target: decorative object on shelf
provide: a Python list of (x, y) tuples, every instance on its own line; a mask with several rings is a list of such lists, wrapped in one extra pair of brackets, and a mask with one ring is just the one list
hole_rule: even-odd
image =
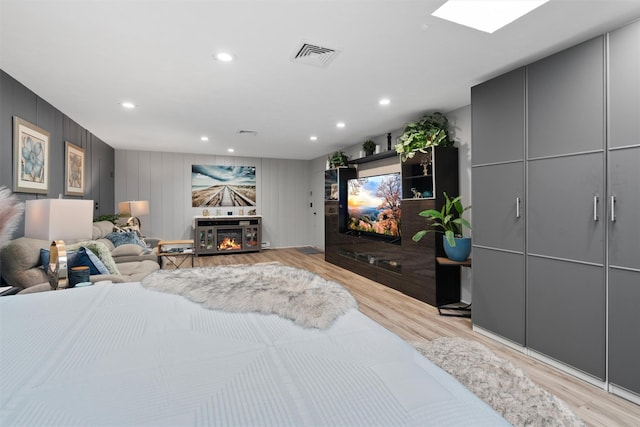
[(371, 140), (366, 140), (362, 145), (362, 147), (364, 151), (366, 156), (371, 156), (369, 155), (375, 154), (374, 153), (376, 149), (376, 144)]
[(82, 148), (70, 142), (65, 141), (65, 178), (64, 195), (85, 196), (85, 150)]
[(422, 157), (420, 164), (422, 166), (423, 170), (423, 175), (426, 176), (430, 175), (429, 166), (431, 166), (432, 162), (432, 150), (428, 150)]
[(348, 157), (344, 152), (340, 151), (336, 151), (328, 157), (329, 163), (330, 163), (330, 167), (333, 168), (344, 166), (344, 167), (348, 166)]
[(49, 155), (50, 133), (43, 129), (16, 116), (13, 117), (14, 159), (14, 192), (34, 193), (47, 194), (49, 189)]
[(450, 139), (449, 132), (449, 123), (447, 118), (442, 113), (436, 112), (431, 114), (425, 114), (418, 122), (411, 122), (406, 125), (403, 134), (398, 138), (398, 142), (395, 147), (397, 153), (400, 154), (403, 162), (410, 158), (414, 157), (416, 152), (426, 153), (428, 147), (443, 146), (451, 146), (454, 142)]
[[(428, 233), (432, 231), (444, 233), (443, 240), (444, 248), (448, 258), (457, 261), (463, 261), (467, 259), (470, 253), (471, 247), (471, 238), (463, 238), (463, 226), (471, 229), (471, 225), (466, 219), (462, 218), (462, 214), (471, 208), (471, 206), (463, 207), (461, 201), (461, 195), (450, 199), (446, 192), (444, 192), (445, 203), (440, 211), (432, 209), (421, 211), (419, 215), (425, 217), (431, 221), (430, 225), (433, 229), (427, 229), (416, 232), (411, 239), (416, 242), (422, 239)], [(449, 247), (449, 252), (446, 247)]]
[(391, 133), (387, 133), (387, 151), (391, 151), (392, 143), (392, 137)]
[(423, 194), (414, 187), (413, 188), (412, 186), (411, 191), (413, 194), (413, 198), (422, 198), (423, 196)]

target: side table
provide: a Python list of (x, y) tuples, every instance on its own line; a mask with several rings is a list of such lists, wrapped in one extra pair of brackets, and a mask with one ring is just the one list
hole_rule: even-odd
[(191, 263), (191, 267), (194, 267), (194, 257), (193, 240), (163, 240), (157, 243), (157, 253), (161, 267), (164, 267), (165, 261), (171, 265), (176, 269), (180, 268), (186, 260), (190, 259)]
[[(449, 316), (471, 318), (471, 303), (467, 304), (459, 305), (459, 303), (453, 303), (451, 304), (437, 306), (438, 311), (441, 316)], [(444, 257), (436, 257), (436, 261), (439, 265), (447, 267), (466, 267), (471, 268), (472, 262), (470, 257), (464, 261), (454, 261)]]

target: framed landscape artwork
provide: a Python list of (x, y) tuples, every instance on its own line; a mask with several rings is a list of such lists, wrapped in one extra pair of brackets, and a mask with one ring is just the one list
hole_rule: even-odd
[(33, 193), (47, 194), (49, 189), (49, 159), (50, 133), (25, 120), (14, 115), (13, 119), (14, 129), (13, 127), (14, 164), (14, 192)]
[(192, 165), (192, 207), (239, 207), (256, 205), (256, 166), (232, 166), (210, 165)]
[(67, 195), (83, 196), (85, 193), (85, 151), (82, 147), (77, 146), (70, 142), (65, 141), (65, 179), (64, 194)]

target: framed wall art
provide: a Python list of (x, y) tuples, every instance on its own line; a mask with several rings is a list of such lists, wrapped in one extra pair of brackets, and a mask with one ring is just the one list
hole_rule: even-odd
[(49, 167), (50, 133), (14, 115), (13, 119), (14, 127), (13, 131), (14, 145), (14, 192), (33, 193), (47, 194), (49, 189)]
[(193, 165), (192, 165), (192, 207), (243, 207), (256, 205), (256, 166)]
[(65, 178), (64, 195), (85, 196), (85, 150), (82, 148), (70, 142), (65, 141)]

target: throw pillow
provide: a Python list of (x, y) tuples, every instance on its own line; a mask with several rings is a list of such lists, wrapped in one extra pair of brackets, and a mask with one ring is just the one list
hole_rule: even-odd
[[(77, 251), (67, 251), (67, 267), (68, 269), (79, 266), (88, 266), (90, 270), (90, 275), (109, 274), (109, 270), (105, 266), (98, 257), (84, 247), (80, 247)], [(49, 264), (50, 256), (49, 250), (45, 249), (40, 249), (40, 257), (41, 263), (44, 269)]]
[(112, 257), (109, 248), (103, 243), (95, 240), (91, 240), (69, 245), (67, 246), (68, 250), (72, 250), (77, 247), (78, 248), (84, 246), (96, 255), (102, 262), (108, 270), (110, 274), (121, 275), (115, 262)]
[(136, 244), (140, 246), (145, 249), (147, 249), (147, 247), (140, 239), (135, 232), (112, 232), (104, 237), (109, 240), (113, 243), (115, 247), (125, 244)]

